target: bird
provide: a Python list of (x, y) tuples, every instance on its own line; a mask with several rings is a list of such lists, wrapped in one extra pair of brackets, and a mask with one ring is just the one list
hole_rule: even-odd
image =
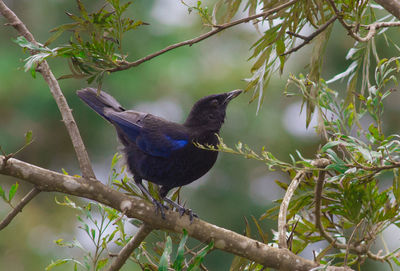
[(164, 210), (168, 208), (152, 196), (143, 184), (143, 180), (160, 185), (159, 194), (160, 199), (176, 208), (182, 218), (185, 213), (190, 216), (190, 221), (197, 216), (191, 209), (187, 209), (167, 197), (168, 193), (171, 189), (189, 184), (198, 179), (209, 171), (217, 160), (218, 152), (209, 148), (199, 148), (198, 144), (205, 146), (216, 147), (219, 142), (218, 135), (225, 120), (227, 107), (230, 101), (244, 91), (239, 89), (228, 92), (206, 96), (197, 101), (193, 106), (185, 121), (181, 124), (167, 120), (151, 114), (123, 108), (117, 100), (107, 92), (88, 87), (77, 91), (77, 96), (92, 109), (115, 127), (119, 140), (123, 146), (123, 153), (129, 170), (132, 174), (136, 184), (143, 194), (149, 198), (155, 206), (156, 212), (160, 211), (161, 215), (165, 220)]

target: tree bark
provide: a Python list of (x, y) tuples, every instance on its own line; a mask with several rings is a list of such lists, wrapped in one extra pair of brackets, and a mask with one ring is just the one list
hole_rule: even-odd
[(383, 7), (383, 8), (400, 20), (400, 1), (398, 0), (376, 0), (374, 1)]

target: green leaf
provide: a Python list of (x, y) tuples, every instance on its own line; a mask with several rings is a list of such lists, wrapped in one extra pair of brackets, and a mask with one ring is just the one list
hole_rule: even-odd
[(280, 63), (280, 73), (282, 74), (284, 67), (285, 63), (285, 59), (287, 59), (283, 55), (286, 49), (285, 44), (283, 39), (278, 39), (276, 43), (276, 52), (279, 57)]
[(209, 244), (209, 245), (199, 252), (193, 261), (193, 263), (188, 267), (187, 271), (192, 271), (197, 269), (195, 268), (198, 268), (204, 259), (204, 258), (213, 247), (214, 246), (214, 242), (212, 240)]
[(45, 269), (45, 271), (48, 271), (54, 268), (55, 267), (60, 266), (64, 264), (69, 262), (71, 260), (69, 259), (59, 259), (54, 262), (52, 261)]
[(96, 236), (96, 232), (95, 229), (91, 229), (91, 235), (93, 239), (94, 240)]
[(264, 243), (267, 244), (268, 242), (268, 238), (267, 240), (268, 235), (262, 231), (261, 227), (257, 220), (254, 216), (251, 216), (251, 217), (253, 220), (254, 224), (255, 224), (259, 234)]
[(14, 196), (17, 190), (19, 185), (17, 181), (16, 183), (12, 185), (9, 191), (9, 196), (8, 201), (10, 202)]
[(81, 211), (83, 210), (82, 207), (78, 206), (76, 203), (71, 200), (66, 196), (64, 196), (64, 202), (59, 202), (55, 196), (55, 201), (58, 205), (65, 206), (75, 209), (77, 209)]
[(370, 133), (373, 137), (374, 139), (378, 141), (382, 141), (384, 140), (384, 136), (380, 134), (377, 127), (372, 123), (371, 124), (368, 129)]
[(330, 149), (327, 149), (326, 152), (333, 162), (340, 164), (344, 164), (344, 161), (340, 159), (334, 151)]
[(400, 182), (399, 173), (399, 169), (393, 169), (393, 175), (394, 175), (392, 187), (393, 187), (393, 194), (395, 198), (397, 203), (399, 204), (400, 202)]
[(38, 50), (42, 49), (38, 46), (30, 42), (23, 36), (18, 36), (16, 40), (13, 41), (17, 43), (17, 44), (23, 48), (31, 50)]
[(384, 58), (380, 60), (376, 67), (376, 69), (379, 69), (381, 65), (387, 62), (389, 60), (386, 58)]
[(188, 238), (188, 234), (186, 230), (184, 228), (183, 231), (183, 235), (181, 240), (178, 246), (176, 259), (175, 260), (173, 264), (173, 269), (177, 270), (181, 270), (182, 268), (182, 264), (184, 260), (185, 246), (186, 242)]
[(5, 192), (1, 186), (0, 187), (0, 194), (1, 198), (3, 198), (6, 202), (7, 200), (5, 194)]
[(45, 42), (44, 46), (48, 46), (49, 44), (53, 42), (65, 32), (65, 31), (70, 30), (74, 28), (80, 24), (78, 23), (74, 22), (76, 23), (70, 23), (62, 25), (51, 30), (49, 31), (52, 32), (56, 32)]
[(86, 10), (86, 9), (81, 1), (82, 0), (77, 0), (78, 8), (83, 18), (86, 18), (84, 19), (89, 20), (88, 14)]
[(396, 265), (400, 266), (400, 261), (395, 257), (391, 257), (391, 261), (392, 259)]
[(106, 266), (108, 262), (109, 258), (105, 258), (100, 260), (99, 260), (97, 264), (96, 271), (99, 270), (100, 270)]
[(288, 184), (284, 182), (278, 181), (280, 180), (275, 180), (275, 183), (284, 190), (287, 190), (288, 186)]
[(32, 78), (36, 79), (36, 69), (32, 68), (30, 70)]
[(164, 251), (160, 259), (159, 264), (158, 271), (168, 271), (169, 263), (170, 259), (170, 255), (172, 251), (172, 241), (169, 235), (167, 238), (165, 245)]
[(331, 141), (327, 142), (321, 149), (322, 154), (323, 153), (327, 151), (327, 150), (332, 148), (333, 147), (338, 145), (342, 143), (341, 141)]
[(25, 135), (25, 144), (28, 144), (32, 142), (32, 131), (30, 130), (26, 132)]
[(111, 165), (111, 169), (115, 168), (115, 167), (117, 163), (122, 157), (123, 156), (118, 153), (115, 153), (112, 159)]

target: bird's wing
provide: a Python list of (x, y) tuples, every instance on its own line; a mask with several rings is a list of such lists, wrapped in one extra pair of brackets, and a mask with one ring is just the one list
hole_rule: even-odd
[(120, 128), (122, 132), (144, 152), (153, 156), (164, 157), (169, 157), (172, 152), (186, 146), (189, 141), (188, 136), (183, 132), (176, 129), (165, 129), (171, 123), (149, 114), (129, 110), (122, 112), (107, 112), (106, 115), (114, 124)]

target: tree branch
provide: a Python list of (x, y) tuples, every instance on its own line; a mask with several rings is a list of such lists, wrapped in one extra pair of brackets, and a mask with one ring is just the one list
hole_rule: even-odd
[(35, 187), (32, 190), (25, 195), (18, 204), (0, 223), (0, 231), (6, 227), (16, 216), (19, 212), (22, 212), (22, 210), (34, 197), (40, 193), (40, 190)]
[[(336, 241), (324, 228), (321, 221), (321, 208), (322, 194), (325, 178), (326, 171), (320, 171), (318, 177), (317, 182), (315, 188), (315, 225), (317, 229), (319, 229), (320, 233), (330, 244), (335, 245)], [(330, 163), (321, 163), (320, 162), (319, 167), (324, 168)], [(349, 246), (343, 245), (344, 248), (347, 248)]]
[(335, 15), (324, 24), (320, 26), (317, 30), (310, 35), (308, 36), (303, 36), (289, 31), (287, 33), (296, 37), (298, 37), (304, 40), (304, 42), (294, 47), (288, 51), (283, 53), (281, 56), (284, 56), (292, 53), (298, 50), (310, 42), (317, 36), (321, 33), (331, 24), (337, 19), (337, 15)]
[(109, 271), (116, 271), (120, 270), (120, 269), (129, 258), (132, 253), (151, 232), (154, 229), (146, 224), (143, 224), (139, 229), (139, 230), (134, 236), (123, 248), (119, 253), (117, 257), (114, 261), (110, 266), (108, 270)]
[[(67, 129), (77, 156), (81, 171), (83, 176), (87, 178), (96, 178), (92, 168), (89, 157), (77, 126), (71, 111), (58, 83), (47, 62), (43, 61), (38, 68), (39, 71), (48, 85), (62, 116), (62, 119)], [(15, 13), (4, 4), (3, 0), (0, 0), (0, 13), (9, 21), (9, 25), (13, 26), (17, 30), (19, 34), (23, 36), (30, 42), (37, 45), (38, 44), (30, 32), (21, 20), (17, 17)]]
[(0, 156), (0, 174), (11, 176), (21, 179), (33, 184), (39, 189), (43, 191), (54, 191), (86, 198), (91, 199), (125, 213), (129, 217), (141, 220), (150, 227), (180, 233), (185, 229), (188, 231), (188, 235), (202, 242), (208, 243), (213, 240), (216, 248), (248, 259), (269, 267), (282, 270), (309, 270), (319, 265), (315, 262), (308, 260), (296, 255), (287, 249), (281, 249), (272, 247), (231, 231), (206, 222), (196, 218), (191, 224), (188, 216), (181, 217), (177, 212), (167, 210), (165, 220), (155, 214), (153, 205), (142, 199), (128, 196), (118, 191), (114, 190), (98, 181), (89, 181), (86, 179), (74, 177), (38, 167), (10, 157), (5, 166), (3, 160), (3, 156)]
[(262, 17), (266, 17), (290, 6), (297, 2), (299, 0), (291, 0), (281, 5), (261, 13), (257, 14), (234, 21), (220, 25), (213, 26), (214, 29), (199, 36), (195, 38), (170, 45), (163, 49), (154, 53), (148, 55), (144, 57), (133, 62), (123, 62), (120, 66), (107, 70), (109, 72), (114, 72), (124, 70), (135, 67), (160, 55), (177, 48), (188, 45), (190, 46), (201, 41), (210, 37), (228, 28), (235, 26), (239, 24), (246, 23), (255, 19)]
[(400, 20), (400, 1), (398, 0), (376, 0), (374, 1), (383, 7), (383, 8)]
[(304, 178), (305, 171), (299, 171), (294, 178), (287, 189), (281, 204), (280, 206), (280, 210), (278, 216), (278, 232), (279, 236), (278, 239), (279, 243), (279, 248), (287, 248), (286, 229), (286, 224), (287, 212), (290, 202), (291, 199), (294, 193), (298, 186)]

